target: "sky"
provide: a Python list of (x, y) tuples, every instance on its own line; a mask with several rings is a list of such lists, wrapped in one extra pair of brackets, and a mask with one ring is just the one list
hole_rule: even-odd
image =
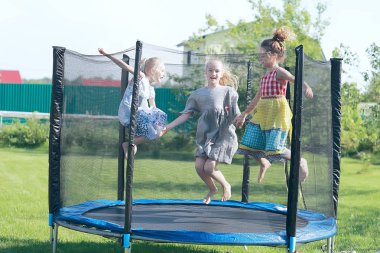
[[(0, 70), (19, 70), (23, 79), (36, 79), (52, 76), (52, 46), (60, 46), (84, 54), (98, 54), (97, 48), (102, 47), (111, 52), (117, 52), (135, 45), (136, 39), (147, 43), (169, 48), (178, 49), (176, 45), (187, 39), (201, 28), (205, 26), (206, 14), (210, 14), (223, 26), (227, 20), (235, 24), (240, 20), (253, 21), (253, 13), (249, 0), (107, 0), (1, 0), (0, 29), (1, 33), (0, 46)], [(351, 69), (343, 77), (343, 81), (355, 81), (359, 84), (363, 83), (360, 73), (370, 68), (365, 50), (373, 43), (380, 45), (380, 34), (376, 26), (377, 15), (380, 8), (380, 1), (368, 0), (321, 0), (328, 6), (324, 17), (330, 21), (321, 42), (322, 47), (327, 58), (331, 57), (331, 51), (342, 43), (359, 55), (359, 69)], [(316, 0), (302, 0), (302, 6), (308, 10), (311, 14), (315, 13)], [(282, 0), (272, 0), (266, 2), (281, 8)]]

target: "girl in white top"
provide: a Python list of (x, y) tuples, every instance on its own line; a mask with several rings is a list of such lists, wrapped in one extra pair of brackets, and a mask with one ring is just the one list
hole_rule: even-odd
[[(166, 113), (157, 108), (155, 104), (155, 93), (153, 85), (161, 82), (165, 75), (165, 67), (162, 61), (156, 57), (145, 59), (141, 61), (139, 76), (138, 105), (136, 121), (136, 131), (134, 151), (135, 153), (137, 150), (137, 145), (149, 140), (154, 140), (160, 137), (160, 133), (164, 128), (166, 123), (167, 117)], [(125, 127), (129, 127), (132, 101), (133, 85), (133, 78), (129, 82), (119, 107), (118, 115), (120, 123)], [(99, 53), (107, 57), (120, 67), (133, 74), (135, 69), (123, 61), (105, 52), (104, 48), (98, 48)], [(127, 153), (128, 143), (124, 142), (122, 146), (124, 150), (125, 156), (127, 159)]]

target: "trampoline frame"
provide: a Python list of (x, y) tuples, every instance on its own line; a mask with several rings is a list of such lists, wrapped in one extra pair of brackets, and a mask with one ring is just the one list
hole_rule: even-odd
[[(60, 200), (60, 183), (61, 133), (64, 81), (64, 54), (66, 49), (62, 47), (53, 47), (53, 68), (51, 108), (50, 118), (49, 153), (49, 225), (51, 229), (50, 235), (54, 253), (56, 252), (59, 225), (73, 230), (110, 237), (120, 238), (126, 252), (130, 252), (132, 239), (142, 239), (134, 237), (134, 231), (131, 226), (132, 222), (132, 207), (137, 200), (132, 200), (132, 193), (134, 158), (133, 147), (136, 124), (137, 94), (139, 65), (142, 52), (142, 41), (136, 41), (135, 57), (134, 88), (132, 101), (131, 116), (129, 134), (130, 146), (129, 144), (126, 172), (124, 170), (124, 158), (123, 151), (119, 145), (118, 197), (119, 201), (125, 200), (125, 223), (122, 232), (118, 233), (111, 231), (98, 231), (85, 225), (68, 220), (62, 219)], [(286, 233), (283, 245), (287, 245), (289, 252), (295, 252), (296, 242), (296, 222), (297, 212), (302, 213), (297, 207), (299, 186), (297, 169), (291, 169), (299, 167), (300, 151), (300, 132), (302, 100), (302, 95), (303, 73), (303, 45), (296, 47), (296, 68), (294, 88), (295, 94), (294, 107), (292, 145), (288, 198), (288, 209), (286, 213)], [(332, 129), (333, 140), (332, 150), (333, 164), (333, 185), (334, 221), (336, 220), (337, 214), (340, 173), (340, 119), (341, 105), (340, 98), (341, 76), (341, 68), (342, 58), (331, 58), (331, 65)], [(248, 201), (249, 161), (245, 156), (244, 163), (244, 171), (242, 189), (242, 204), (248, 205)], [(336, 223), (335, 230), (329, 234), (316, 239), (315, 241), (327, 238), (327, 246), (328, 252), (332, 252), (334, 244), (333, 237), (336, 233)], [(122, 87), (120, 96), (122, 97), (128, 80), (128, 73), (122, 70)], [(247, 91), (252, 83), (252, 65), (248, 65)], [(125, 142), (125, 127), (119, 127), (119, 142)], [(125, 56), (123, 60), (127, 62), (129, 58)], [(126, 182), (123, 181), (126, 174)]]

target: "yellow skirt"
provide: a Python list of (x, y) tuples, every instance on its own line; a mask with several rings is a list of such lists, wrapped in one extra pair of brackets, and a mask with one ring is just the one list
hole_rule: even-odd
[(288, 153), (287, 144), (288, 134), (291, 133), (291, 123), (292, 113), (285, 97), (279, 97), (277, 98), (264, 98), (260, 99), (253, 113), (253, 116), (250, 122), (246, 125), (245, 132), (243, 136), (241, 144), (240, 144), (238, 153), (251, 155), (255, 157), (263, 157), (272, 158), (276, 160), (284, 160), (280, 158)]
[(283, 131), (289, 131), (291, 128), (291, 124), (292, 112), (285, 97), (281, 97), (277, 98), (268, 98), (260, 99), (253, 113), (253, 118), (252, 116), (251, 122), (260, 126), (263, 131), (267, 130), (276, 129), (280, 129)]

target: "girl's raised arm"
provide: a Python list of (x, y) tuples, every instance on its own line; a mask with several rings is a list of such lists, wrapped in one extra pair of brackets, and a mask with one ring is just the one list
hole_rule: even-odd
[[(111, 60), (117, 65), (121, 68), (124, 69), (133, 74), (134, 72), (134, 68), (123, 61), (110, 54), (106, 53), (104, 49), (103, 48), (99, 48), (98, 50), (100, 54), (104, 55), (105, 56)], [(145, 76), (143, 72), (140, 71), (139, 75), (140, 77), (141, 78)]]
[[(277, 79), (290, 81), (294, 83), (295, 78), (291, 73), (286, 70), (282, 68), (278, 68), (277, 73)], [(303, 85), (305, 96), (308, 98), (312, 98), (313, 96), (313, 92), (310, 86), (305, 82), (304, 81)]]

